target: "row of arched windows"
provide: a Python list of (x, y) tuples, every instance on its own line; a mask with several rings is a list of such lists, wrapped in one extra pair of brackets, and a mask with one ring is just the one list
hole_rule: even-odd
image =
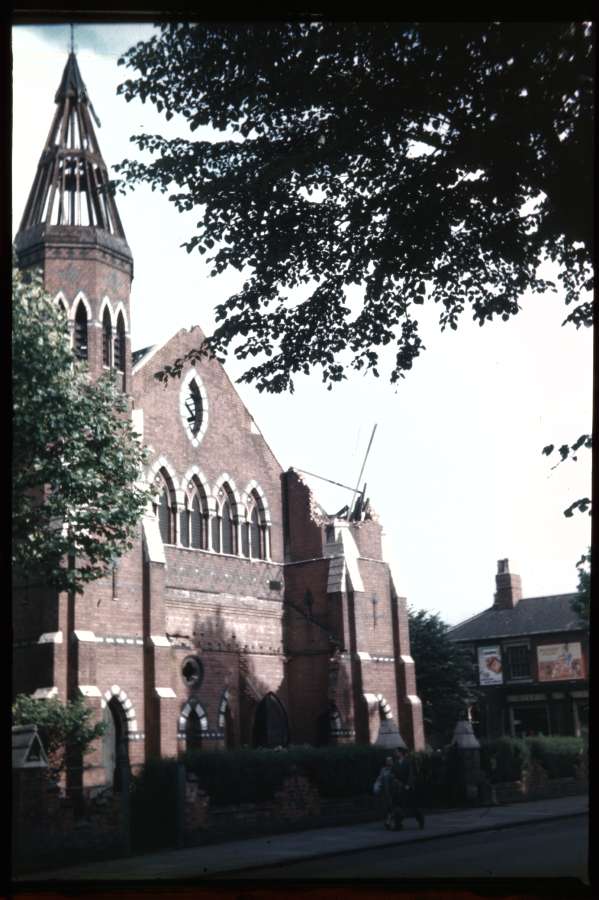
[[(109, 309), (105, 306), (102, 321), (102, 357), (103, 365), (109, 368), (115, 368), (120, 372), (124, 372), (126, 368), (126, 332), (123, 314), (119, 311), (115, 328), (113, 328), (111, 315)], [(73, 336), (73, 347), (75, 355), (79, 360), (86, 361), (88, 357), (88, 314), (84, 302), (80, 301), (77, 306), (74, 319)], [(67, 316), (67, 310), (63, 301), (59, 299), (57, 304)]]
[(269, 555), (269, 527), (263, 499), (255, 488), (251, 490), (245, 504), (238, 503), (228, 482), (224, 482), (211, 505), (200, 480), (193, 476), (182, 503), (178, 504), (172, 480), (166, 469), (160, 468), (155, 483), (156, 491), (154, 508), (163, 542), (187, 548), (209, 550), (214, 552), (256, 559), (267, 559)]

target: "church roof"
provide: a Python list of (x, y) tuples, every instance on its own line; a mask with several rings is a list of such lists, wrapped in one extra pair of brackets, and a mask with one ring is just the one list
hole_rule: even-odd
[(525, 635), (569, 631), (580, 631), (582, 627), (577, 615), (571, 607), (571, 601), (578, 595), (573, 593), (521, 599), (513, 609), (500, 609), (492, 607), (449, 629), (448, 636), (452, 641), (476, 641), (491, 638), (514, 637)]
[(136, 350), (132, 352), (132, 366), (134, 366), (142, 360), (156, 345), (153, 344), (141, 349)]
[(39, 163), (20, 227), (20, 233), (39, 225), (89, 227), (101, 229), (115, 237), (126, 240), (115, 202), (110, 190), (108, 170), (100, 151), (91, 117), (99, 127), (100, 123), (94, 111), (81, 75), (75, 53), (70, 52), (55, 97), (57, 107)]

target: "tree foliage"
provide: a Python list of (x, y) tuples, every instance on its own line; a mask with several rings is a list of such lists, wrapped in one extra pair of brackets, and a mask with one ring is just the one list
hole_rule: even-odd
[(59, 590), (83, 591), (83, 584), (107, 574), (108, 568), (131, 545), (131, 539), (146, 502), (146, 490), (135, 484), (146, 456), (130, 425), (126, 398), (116, 387), (110, 375), (92, 383), (84, 365), (76, 362), (70, 348), (67, 318), (44, 293), (39, 275), (25, 274), (13, 268), (13, 441), (12, 472), (13, 537), (12, 561), (17, 580), (50, 585)]
[(425, 728), (429, 742), (436, 744), (446, 744), (451, 740), (456, 723), (476, 700), (479, 693), (472, 682), (472, 662), (466, 651), (448, 638), (448, 627), (436, 614), (408, 609), (411, 654), (415, 663), (417, 691), (422, 703)]
[[(121, 184), (145, 183), (166, 192), (179, 211), (197, 210), (202, 218), (185, 246), (209, 254), (214, 276), (229, 267), (249, 273), (241, 291), (217, 307), (218, 327), (202, 349), (222, 357), (229, 346), (250, 364), (241, 379), (273, 392), (293, 388), (293, 375), (320, 366), (327, 385), (344, 378), (347, 366), (377, 373), (383, 346), (396, 346), (391, 381), (404, 377), (423, 348), (417, 316), (421, 304), (438, 304), (440, 328), (454, 328), (468, 311), (479, 324), (516, 315), (524, 291), (541, 292), (554, 285), (538, 274), (541, 261), (556, 262), (571, 322), (577, 327), (591, 323), (592, 181), (592, 37), (590, 24), (562, 22), (400, 23), (164, 24), (159, 34), (131, 48), (119, 61), (139, 73), (118, 87), (124, 98), (149, 100), (169, 119), (180, 114), (193, 130), (206, 125), (220, 132), (215, 143), (141, 134), (131, 139), (155, 156), (148, 162), (126, 160), (120, 165)], [(354, 284), (364, 289), (358, 313), (347, 304), (346, 289)], [(161, 377), (180, 373), (183, 360), (176, 361)], [(305, 299), (289, 293), (303, 287)]]
[(46, 699), (35, 699), (25, 694), (21, 694), (16, 697), (12, 711), (14, 725), (22, 725), (29, 724), (36, 725), (47, 755), (50, 768), (56, 774), (65, 769), (67, 753), (73, 751), (83, 756), (90, 751), (94, 741), (105, 733), (105, 725), (101, 722), (92, 725), (89, 720), (94, 711), (81, 700), (71, 701), (63, 704), (57, 697)]
[(588, 628), (590, 620), (591, 573), (591, 548), (589, 548), (587, 553), (583, 554), (577, 563), (578, 577), (577, 594), (571, 603), (572, 609), (576, 613), (583, 624)]
[[(572, 445), (564, 444), (557, 448), (561, 458), (551, 467), (554, 469), (559, 465), (568, 459), (575, 462), (578, 460), (578, 452), (582, 449), (592, 449), (592, 436), (589, 434), (582, 434)], [(591, 516), (592, 510), (592, 503), (590, 498), (585, 497), (578, 499), (570, 504), (564, 511), (565, 517), (572, 517), (575, 511), (586, 512)], [(551, 444), (543, 448), (543, 454), (549, 456), (556, 450), (555, 445)]]

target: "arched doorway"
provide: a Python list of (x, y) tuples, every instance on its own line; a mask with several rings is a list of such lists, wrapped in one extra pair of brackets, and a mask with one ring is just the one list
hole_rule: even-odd
[(189, 751), (197, 751), (201, 749), (202, 743), (202, 725), (200, 717), (195, 708), (192, 708), (186, 720), (185, 732), (186, 748)]
[(269, 747), (286, 746), (288, 742), (288, 725), (286, 713), (281, 703), (273, 693), (268, 693), (258, 704), (255, 712), (253, 732), (253, 747)]
[(122, 770), (124, 766), (129, 767), (128, 729), (126, 717), (121, 705), (116, 697), (112, 697), (108, 702), (104, 710), (104, 721), (106, 728), (103, 738), (103, 748), (104, 764), (108, 783), (112, 784), (114, 791), (120, 791), (122, 784)]

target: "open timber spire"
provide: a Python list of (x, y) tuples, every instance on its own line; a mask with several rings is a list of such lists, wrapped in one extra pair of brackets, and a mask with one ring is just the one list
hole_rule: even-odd
[(25, 209), (20, 228), (21, 233), (38, 225), (78, 226), (99, 228), (118, 238), (126, 240), (114, 199), (110, 192), (108, 170), (101, 155), (91, 118), (100, 125), (90, 100), (79, 69), (75, 52), (71, 49), (55, 98), (57, 107)]

